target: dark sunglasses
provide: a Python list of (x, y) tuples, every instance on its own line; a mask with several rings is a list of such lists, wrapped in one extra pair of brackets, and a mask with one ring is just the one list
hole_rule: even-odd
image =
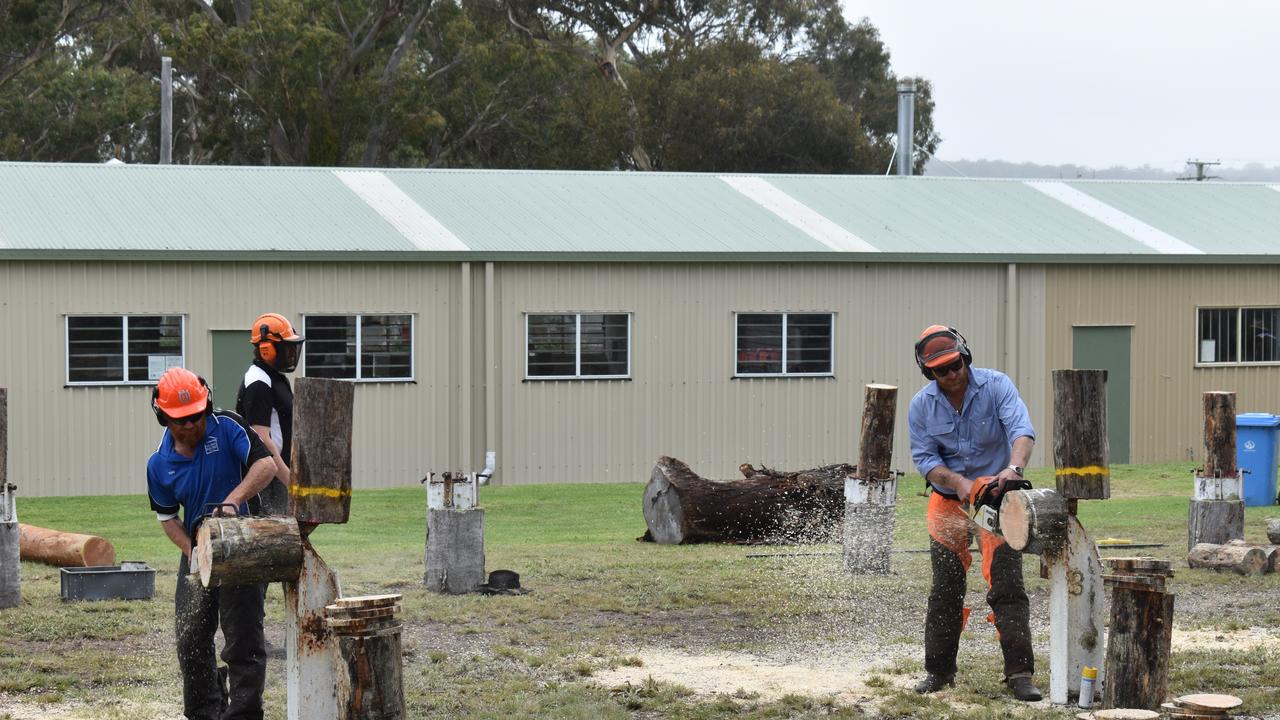
[(935, 378), (942, 377), (962, 371), (965, 366), (964, 358), (960, 358), (950, 364), (930, 369)]
[(169, 418), (168, 422), (172, 425), (179, 426), (193, 425), (197, 423), (205, 417), (205, 412), (201, 412), (191, 415), (178, 418)]

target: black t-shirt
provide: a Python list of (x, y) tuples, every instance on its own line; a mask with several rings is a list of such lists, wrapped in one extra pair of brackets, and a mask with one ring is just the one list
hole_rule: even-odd
[(290, 464), (293, 412), (293, 393), (287, 377), (256, 358), (246, 372), (237, 392), (236, 411), (251, 425), (261, 425), (269, 428), (271, 437), (286, 464)]

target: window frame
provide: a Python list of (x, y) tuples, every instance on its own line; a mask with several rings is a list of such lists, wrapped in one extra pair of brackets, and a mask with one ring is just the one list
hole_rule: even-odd
[[(523, 312), (525, 340), (523, 344), (524, 352), (524, 381), (586, 380), (632, 380), (633, 320), (634, 313), (630, 311), (606, 310), (573, 311), (568, 310), (548, 310), (544, 311), (527, 311)], [(573, 315), (575, 319), (574, 356), (574, 375), (547, 375), (531, 376), (529, 372), (529, 318), (534, 315)], [(581, 323), (583, 315), (623, 315), (627, 318), (626, 355), (626, 373), (621, 375), (581, 375), (582, 357), (582, 332)]]
[[(733, 370), (732, 379), (745, 378), (834, 378), (836, 363), (836, 337), (838, 312), (828, 310), (734, 310), (733, 315), (734, 335), (733, 346)], [(738, 317), (743, 314), (774, 315), (782, 315), (782, 344), (781, 373), (739, 373), (739, 326)], [(787, 371), (788, 315), (829, 315), (831, 322), (831, 328), (829, 354), (831, 371), (820, 373), (800, 373)]]
[[(180, 341), (179, 367), (187, 367), (186, 351), (188, 346), (187, 337), (187, 315), (179, 312), (98, 313), (76, 313), (68, 312), (63, 314), (64, 326), (64, 387), (124, 386), (151, 386), (156, 384), (157, 380), (129, 380), (129, 318), (177, 317), (180, 322), (179, 343)], [(71, 318), (118, 318), (122, 319), (121, 328), (122, 380), (71, 380), (70, 323)]]
[(1242, 358), (1244, 354), (1243, 313), (1247, 310), (1275, 310), (1280, 311), (1280, 305), (1196, 305), (1195, 310), (1195, 330), (1193, 352), (1194, 362), (1193, 367), (1198, 368), (1262, 367), (1271, 367), (1280, 366), (1280, 359), (1273, 361), (1246, 361), (1241, 359), (1225, 362), (1205, 362), (1200, 359), (1201, 325), (1201, 310), (1234, 310), (1235, 349), (1237, 358)]
[[(303, 336), (308, 337), (307, 322), (309, 317), (356, 317), (356, 322), (354, 334), (355, 342), (354, 356), (356, 377), (348, 378), (344, 377), (331, 379), (357, 383), (416, 383), (417, 319), (417, 313), (401, 311), (339, 312), (316, 312), (302, 313)], [(409, 344), (409, 373), (408, 377), (382, 378), (361, 378), (363, 340), (362, 336), (363, 318), (372, 316), (409, 316), (410, 331)], [(309, 377), (306, 361), (306, 349), (304, 345), (299, 362), (299, 374), (303, 377)]]

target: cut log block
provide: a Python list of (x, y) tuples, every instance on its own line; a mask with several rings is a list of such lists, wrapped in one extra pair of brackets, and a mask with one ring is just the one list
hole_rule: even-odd
[(39, 562), (59, 567), (84, 567), (116, 564), (116, 554), (113, 545), (105, 539), (97, 536), (65, 532), (23, 524), (20, 524), (21, 538), (21, 556), (23, 560)]
[(1267, 555), (1260, 549), (1255, 547), (1239, 545), (1201, 543), (1193, 547), (1186, 558), (1190, 568), (1205, 568), (1221, 571), (1230, 571), (1242, 575), (1261, 575), (1266, 571)]
[(1223, 544), (1233, 539), (1243, 538), (1245, 506), (1243, 500), (1191, 500), (1189, 506), (1188, 531), (1188, 549), (1200, 543)]
[(866, 480), (883, 480), (892, 477), (891, 461), (896, 409), (897, 386), (869, 383), (865, 388), (864, 405), (861, 428), (859, 461), (857, 467), (859, 477)]
[(480, 508), (460, 510), (449, 508), (429, 508), (427, 512), (427, 531), (424, 580), (425, 587), (434, 592), (450, 594), (462, 594), (476, 592), (485, 581), (484, 510)]
[(0, 522), (0, 609), (18, 606), (21, 602), (21, 576), (20, 531), (19, 524), (15, 522)]
[(1253, 544), (1241, 539), (1229, 540), (1227, 545), (1256, 548), (1262, 552), (1266, 558), (1263, 573), (1273, 573), (1280, 572), (1280, 545), (1263, 545)]
[(261, 517), (211, 517), (204, 520), (197, 530), (194, 558), (203, 586), (210, 587), (298, 580), (302, 565), (302, 541), (298, 522), (295, 518), (280, 516)]
[(290, 497), (291, 514), (301, 523), (312, 525), (326, 523), (347, 523), (351, 494), (352, 444), (352, 425), (354, 396), (354, 383), (323, 378), (299, 378), (295, 394)]
[(1205, 458), (1203, 472), (1204, 477), (1232, 477), (1236, 475), (1236, 439), (1235, 392), (1210, 391), (1203, 393)]
[(721, 481), (703, 478), (678, 459), (663, 456), (655, 465), (643, 495), (643, 513), (648, 529), (645, 538), (661, 544), (712, 542), (749, 543), (792, 542), (828, 540), (839, 533), (845, 504), (844, 489), (845, 478), (856, 470), (853, 466), (843, 464), (790, 473), (742, 467), (743, 473), (752, 472), (751, 476), (738, 480)]
[(1106, 383), (1107, 370), (1082, 370), (1058, 369), (1052, 371), (1054, 399), (1054, 429), (1053, 446), (1057, 490), (1066, 500), (1110, 498), (1109, 449), (1107, 431)]
[(1032, 554), (1041, 554), (1054, 551), (1062, 547), (1065, 541), (1068, 515), (1065, 498), (1053, 489), (1032, 489), (1009, 492), (1001, 501), (999, 525), (1001, 533), (1012, 549)]
[(1280, 545), (1280, 518), (1272, 518), (1267, 520), (1267, 525), (1266, 534), (1269, 542), (1274, 545)]
[(1169, 660), (1173, 625), (1174, 594), (1116, 587), (1113, 591), (1105, 667), (1106, 675), (1102, 705), (1106, 708), (1141, 708), (1156, 711), (1164, 701), (1167, 693)]

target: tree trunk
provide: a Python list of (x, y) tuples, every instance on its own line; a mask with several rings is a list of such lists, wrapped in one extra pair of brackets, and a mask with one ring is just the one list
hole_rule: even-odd
[(1244, 502), (1240, 500), (1192, 500), (1189, 505), (1188, 536), (1188, 549), (1200, 543), (1223, 544), (1233, 539), (1242, 539), (1244, 532)]
[(1228, 541), (1227, 545), (1255, 548), (1264, 553), (1266, 559), (1263, 572), (1266, 573), (1273, 573), (1280, 572), (1280, 545), (1260, 545), (1252, 544), (1240, 539)]
[(1273, 518), (1267, 520), (1267, 528), (1266, 533), (1269, 543), (1276, 545), (1280, 545), (1280, 518)]
[(1106, 370), (1053, 370), (1054, 412), (1054, 443), (1053, 447), (1057, 490), (1065, 499), (1105, 499), (1110, 497), (1109, 480), (1109, 448), (1107, 435), (1106, 398)]
[(1001, 500), (1000, 517), (1000, 530), (1006, 541), (1012, 549), (1032, 554), (1042, 554), (1058, 550), (1065, 544), (1068, 512), (1065, 500), (1057, 491), (1047, 489), (1034, 489), (1010, 492)]
[(297, 522), (311, 525), (325, 523), (346, 523), (349, 516), (351, 489), (352, 426), (354, 391), (354, 383), (322, 378), (300, 378), (297, 383), (294, 405), (295, 420), (293, 438), (290, 496), (290, 507)]
[(1219, 571), (1231, 571), (1241, 575), (1259, 575), (1265, 572), (1268, 559), (1266, 553), (1261, 549), (1251, 546), (1201, 543), (1194, 546), (1186, 557), (1190, 568), (1207, 568)]
[(839, 530), (844, 508), (844, 479), (856, 469), (846, 464), (828, 466), (805, 471), (785, 473), (769, 470), (756, 471), (748, 465), (741, 468), (751, 476), (738, 480), (723, 481), (701, 478), (680, 460), (663, 456), (655, 465), (643, 496), (643, 512), (648, 529), (645, 537), (661, 544), (677, 544), (707, 542), (756, 543), (811, 542), (816, 538), (829, 539)]
[(23, 560), (39, 562), (59, 567), (83, 567), (107, 565), (114, 565), (116, 561), (115, 549), (110, 542), (100, 537), (90, 535), (65, 532), (22, 524), (19, 525), (21, 535), (20, 544), (21, 556)]
[(1167, 693), (1168, 669), (1173, 621), (1174, 594), (1117, 587), (1113, 588), (1103, 703), (1103, 708), (1136, 708), (1158, 710)]
[(1205, 458), (1203, 472), (1203, 477), (1233, 477), (1237, 474), (1236, 453), (1235, 392), (1210, 391), (1203, 393)]
[(269, 516), (265, 517), (211, 517), (204, 520), (197, 531), (194, 558), (203, 586), (209, 587), (282, 581), (291, 582), (299, 578), (302, 562), (302, 540), (297, 519), (288, 517)]

